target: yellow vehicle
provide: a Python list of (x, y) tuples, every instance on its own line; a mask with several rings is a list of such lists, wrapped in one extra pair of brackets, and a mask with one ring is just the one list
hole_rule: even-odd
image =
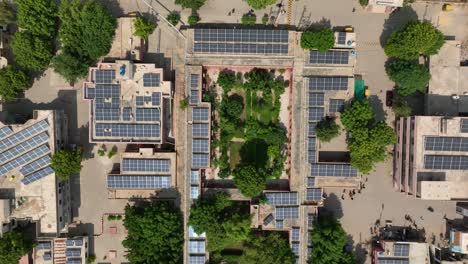
[(354, 30), (354, 28), (350, 26), (343, 29), (345, 30), (343, 31), (348, 32), (353, 32)]
[(444, 4), (442, 10), (446, 12), (448, 12), (454, 10), (454, 6), (450, 4)]

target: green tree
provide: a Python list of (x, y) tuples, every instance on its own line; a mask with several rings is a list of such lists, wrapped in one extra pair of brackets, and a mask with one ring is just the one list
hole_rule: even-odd
[(330, 28), (325, 28), (323, 29), (303, 32), (301, 38), (301, 47), (308, 50), (312, 49), (316, 49), (321, 52), (325, 52), (334, 47), (335, 40), (334, 33)]
[(8, 101), (17, 98), (20, 93), (25, 90), (29, 88), (30, 84), (30, 80), (25, 72), (18, 68), (10, 65), (0, 70), (0, 95), (2, 100)]
[(241, 17), (241, 24), (244, 25), (252, 26), (255, 25), (256, 21), (256, 16), (253, 14), (246, 14)]
[(243, 101), (243, 97), (235, 94), (224, 98), (220, 108), (220, 114), (224, 117), (233, 121), (239, 120), (241, 115), (242, 115), (244, 107)]
[(110, 50), (115, 32), (116, 24), (116, 19), (109, 13), (108, 9), (99, 2), (92, 0), (88, 0), (83, 3), (79, 0), (63, 0), (59, 7), (59, 16), (62, 22), (59, 32), (59, 38), (62, 44), (63, 49), (67, 50), (72, 54), (78, 54), (82, 57), (94, 61), (100, 57), (106, 55)]
[(55, 2), (52, 0), (16, 0), (17, 6), (17, 25), (21, 28), (30, 31), (33, 35), (46, 37), (50, 40), (54, 39), (56, 34), (57, 12), (57, 8)]
[(178, 12), (172, 11), (174, 12), (169, 13), (166, 18), (172, 25), (176, 26), (179, 22), (180, 18), (180, 14)]
[(85, 77), (88, 73), (88, 68), (91, 63), (87, 58), (84, 58), (78, 55), (72, 55), (65, 49), (63, 52), (52, 59), (51, 65), (55, 72), (59, 74), (71, 83), (73, 83), (80, 79)]
[(394, 112), (396, 117), (407, 117), (411, 115), (412, 113), (412, 109), (408, 102), (402, 98), (399, 97), (394, 99), (392, 108)]
[(190, 26), (194, 26), (200, 21), (200, 17), (199, 16), (197, 13), (191, 13), (193, 14), (188, 17), (188, 23)]
[(316, 129), (316, 133), (317, 137), (320, 141), (327, 142), (331, 141), (334, 138), (340, 135), (340, 128), (338, 124), (337, 125), (334, 118), (332, 118), (328, 117), (317, 123)]
[(254, 9), (263, 9), (270, 5), (274, 4), (277, 1), (275, 0), (246, 0), (247, 4)]
[(205, 232), (207, 237), (208, 242), (207, 249), (210, 251), (215, 251), (220, 250), (230, 245), (237, 244), (248, 239), (250, 232), (251, 216), (245, 213), (238, 212), (238, 208), (230, 199), (229, 195), (225, 193), (215, 193), (209, 197), (197, 200), (190, 211), (189, 225), (191, 225), (196, 233), (201, 234)]
[(391, 34), (386, 43), (384, 48), (385, 52), (388, 57), (394, 57), (404, 59), (416, 59), (421, 55), (429, 56), (437, 53), (444, 43), (444, 35), (429, 22), (427, 21), (422, 22), (420, 21), (411, 21), (402, 30), (396, 31)]
[(309, 261), (309, 263), (320, 264), (352, 264), (356, 263), (355, 255), (351, 252), (345, 251), (345, 247), (348, 241), (347, 235), (338, 220), (330, 216), (322, 216), (314, 227), (311, 237), (313, 248)]
[(154, 201), (149, 206), (139, 207), (126, 205), (125, 212), (124, 225), (128, 233), (126, 239), (122, 242), (123, 246), (127, 248), (129, 252), (127, 256), (128, 260), (132, 263), (138, 264), (153, 263), (172, 263), (174, 264), (182, 262), (183, 250), (184, 236), (182, 215), (180, 209), (175, 207), (172, 202), (164, 201)]
[(266, 185), (266, 179), (267, 177), (265, 172), (262, 168), (258, 168), (253, 165), (241, 164), (236, 167), (233, 171), (234, 182), (236, 186), (243, 195), (247, 197), (253, 197), (261, 194), (264, 189), (265, 191)]
[(48, 39), (44, 37), (37, 36), (28, 31), (19, 31), (14, 34), (13, 39), (11, 45), (12, 50), (15, 56), (16, 62), (22, 67), (29, 70), (36, 71), (41, 71), (47, 68), (53, 55), (53, 47), (52, 42)]
[(217, 82), (223, 89), (224, 93), (228, 93), (237, 83), (237, 79), (235, 73), (226, 69), (225, 69), (221, 71), (220, 72), (218, 76)]
[(5, 264), (18, 264), (21, 257), (25, 255), (32, 250), (34, 244), (31, 239), (27, 237), (23, 234), (15, 231), (11, 231), (4, 234), (0, 239), (0, 263)]
[(269, 21), (269, 17), (268, 14), (265, 14), (262, 18), (262, 23), (263, 25), (267, 25)]
[(370, 0), (359, 0), (359, 2), (362, 7), (366, 7), (368, 5), (368, 1)]
[(350, 130), (351, 131), (355, 128), (364, 126), (365, 127), (369, 125), (373, 121), (374, 117), (374, 112), (368, 101), (357, 101), (353, 103), (352, 107), (345, 109), (341, 116), (341, 120), (346, 130)]
[(16, 20), (16, 12), (12, 5), (7, 1), (5, 0), (0, 0), (0, 24), (10, 24), (15, 22)]
[(134, 26), (135, 30), (134, 35), (142, 38), (146, 40), (147, 42), (149, 35), (153, 33), (156, 27), (156, 26), (153, 22), (148, 19), (141, 17), (139, 17), (134, 20)]
[(51, 161), (51, 165), (55, 172), (56, 176), (60, 179), (68, 179), (71, 175), (79, 173), (81, 169), (82, 152), (80, 148), (76, 148), (70, 151), (66, 150), (60, 150), (55, 153), (52, 157)]
[(266, 236), (254, 236), (246, 243), (245, 248), (242, 255), (239, 260), (240, 264), (262, 263), (263, 264), (292, 264), (296, 263), (296, 258), (287, 240), (283, 238), (278, 234), (274, 233), (271, 233)]
[(176, 0), (175, 3), (175, 4), (180, 5), (184, 8), (189, 8), (195, 11), (201, 8), (204, 4), (206, 0)]
[(424, 94), (429, 83), (431, 76), (428, 67), (414, 62), (403, 60), (394, 60), (389, 63), (386, 69), (388, 75), (391, 80), (395, 82), (396, 86), (397, 86), (396, 91), (399, 95), (404, 96), (411, 95), (418, 91)]

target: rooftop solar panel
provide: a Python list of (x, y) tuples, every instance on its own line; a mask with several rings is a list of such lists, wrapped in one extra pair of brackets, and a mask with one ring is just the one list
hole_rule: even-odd
[(307, 219), (308, 227), (310, 230), (313, 226), (316, 220), (316, 215), (312, 214), (308, 214)]
[(346, 43), (346, 32), (338, 32), (337, 44), (341, 45), (345, 45)]
[(39, 242), (36, 247), (36, 249), (41, 250), (46, 250), (51, 249), (51, 242), (47, 241), (48, 242)]
[(460, 128), (460, 132), (463, 133), (468, 133), (468, 119), (461, 119)]
[(67, 257), (77, 257), (81, 256), (81, 249), (77, 248), (67, 248), (65, 251), (66, 258)]
[(81, 264), (83, 263), (81, 258), (69, 258), (66, 260), (66, 264)]
[(282, 219), (281, 220), (277, 219), (276, 219), (275, 223), (275, 227), (278, 229), (283, 229), (284, 225), (284, 223)]
[(427, 169), (450, 170), (468, 170), (468, 156), (459, 156), (439, 155), (425, 155), (424, 158), (424, 168)]
[(95, 109), (95, 117), (96, 121), (116, 121), (120, 120), (120, 109), (118, 108), (99, 108)]
[(308, 140), (308, 151), (315, 151), (316, 149), (316, 138), (314, 137), (309, 137)]
[(291, 241), (299, 241), (300, 239), (300, 228), (298, 227), (293, 227), (291, 231)]
[(345, 76), (320, 76), (318, 77), (309, 77), (308, 80), (308, 87), (310, 91), (327, 91), (346, 90), (348, 89), (348, 85), (349, 77)]
[(291, 245), (293, 253), (297, 256), (299, 255), (299, 249), (300, 248), (299, 244), (300, 246), (299, 242), (292, 242)]
[(189, 253), (205, 253), (205, 241), (196, 240), (193, 240), (189, 241)]
[(342, 51), (336, 50), (331, 50), (324, 52), (320, 52), (316, 50), (314, 50), (310, 52), (309, 63), (312, 64), (336, 64), (345, 65), (349, 63), (349, 51), (347, 50)]
[(315, 185), (315, 177), (308, 177), (307, 180), (307, 187), (314, 187)]
[(115, 70), (96, 70), (95, 73), (95, 82), (98, 83), (103, 83), (110, 84), (115, 78)]
[(191, 199), (198, 199), (199, 195), (199, 187), (197, 186), (190, 186), (190, 195)]
[(168, 159), (135, 159), (124, 158), (122, 161), (121, 166), (121, 170), (124, 172), (170, 172), (170, 160)]
[(322, 189), (318, 188), (312, 189), (310, 188), (306, 190), (306, 200), (309, 201), (321, 201), (322, 199)]
[(133, 119), (132, 112), (132, 108), (130, 107), (124, 107), (123, 109), (122, 116), (122, 120), (125, 121), (131, 121)]
[(120, 108), (120, 99), (116, 97), (112, 97), (114, 98), (96, 98), (94, 101), (95, 108), (98, 109), (104, 108), (109, 109), (109, 108), (116, 109)]
[(150, 189), (165, 188), (169, 188), (171, 184), (170, 176), (166, 175), (167, 176), (155, 175), (108, 175), (107, 180), (107, 187), (110, 189)]
[(45, 167), (47, 168), (40, 169), (40, 170), (26, 176), (20, 181), (24, 184), (27, 185), (43, 178), (54, 173), (53, 169), (50, 167)]
[(191, 184), (198, 184), (200, 182), (200, 178), (199, 171), (197, 170), (191, 170), (190, 175), (190, 180)]
[(323, 119), (325, 115), (325, 112), (323, 107), (311, 107), (308, 109), (309, 115), (308, 121), (310, 122), (319, 121)]
[(298, 203), (298, 196), (297, 192), (266, 192), (265, 195), (267, 199), (267, 204), (272, 205), (297, 205)]
[(309, 93), (309, 100), (308, 105), (309, 107), (314, 106), (323, 106), (324, 104), (324, 93)]
[(189, 258), (189, 264), (205, 264), (206, 261), (205, 256), (206, 255), (190, 255)]
[(190, 93), (190, 104), (198, 104), (199, 100), (199, 91), (197, 90), (191, 90)]
[(120, 85), (116, 84), (96, 84), (95, 89), (95, 98), (119, 98), (120, 96)]
[(209, 119), (209, 108), (208, 108), (197, 107), (193, 108), (192, 116), (192, 120), (195, 121), (208, 121)]
[(26, 175), (38, 170), (50, 164), (51, 163), (51, 159), (49, 155), (48, 155), (40, 158), (24, 166), (20, 169), (20, 172), (24, 175)]
[(267, 29), (230, 29), (208, 28), (198, 28), (194, 30), (194, 42), (230, 42), (257, 43), (261, 42), (268, 43), (288, 43), (289, 39), (289, 34), (287, 30)]
[(133, 138), (160, 138), (160, 124), (135, 124), (113, 123), (95, 123), (95, 131), (96, 137)]
[(207, 139), (193, 139), (192, 142), (192, 152), (197, 153), (208, 153), (209, 151), (209, 140)]
[(160, 74), (158, 73), (145, 73), (143, 76), (143, 86), (146, 87), (159, 87), (160, 85)]
[(207, 167), (209, 164), (209, 154), (203, 154), (195, 153), (193, 154), (192, 155), (192, 166), (196, 168), (198, 168)]
[(13, 158), (22, 154), (27, 151), (47, 142), (49, 138), (47, 132), (43, 132), (17, 145), (2, 153), (0, 153), (0, 164), (2, 164)]
[(153, 122), (160, 121), (160, 109), (158, 108), (136, 108), (136, 121), (141, 122)]
[(316, 127), (317, 123), (313, 122), (315, 123), (310, 123), (312, 122), (308, 123), (308, 136), (311, 137), (316, 135)]
[(339, 99), (330, 99), (329, 102), (329, 113), (343, 112), (342, 111), (344, 110), (345, 100)]
[(199, 137), (209, 137), (209, 124), (207, 123), (194, 123), (192, 126), (192, 137), (196, 138)]
[(5, 126), (1, 128), (0, 129), (0, 139), (1, 139), (13, 133), (13, 132), (9, 127)]
[(314, 150), (312, 151), (308, 151), (308, 161), (311, 165), (312, 164), (316, 163), (316, 151)]
[(311, 167), (311, 176), (317, 176), (324, 177), (328, 176), (341, 177), (356, 177), (358, 173), (357, 174), (357, 170), (349, 165), (343, 164), (312, 164)]
[(264, 226), (271, 224), (274, 219), (273, 214), (270, 214), (266, 217), (265, 217), (263, 221), (263, 225), (266, 225)]
[(42, 145), (30, 151), (29, 151), (22, 155), (8, 162), (1, 166), (0, 167), (0, 175), (3, 175), (8, 172), (16, 168), (19, 168), (28, 163), (42, 156), (50, 151), (49, 147), (45, 145)]
[(406, 258), (391, 258), (379, 257), (377, 263), (378, 264), (408, 264), (410, 263), (408, 259)]
[(161, 102), (161, 93), (157, 92), (153, 92), (155, 93), (152, 93), (151, 100), (153, 106), (160, 106)]
[(190, 88), (193, 89), (198, 89), (199, 85), (199, 74), (191, 74), (190, 77)]
[(85, 90), (85, 99), (94, 99), (95, 97), (95, 88), (86, 87)]
[(43, 260), (46, 261), (50, 261), (52, 259), (51, 254), (51, 252), (45, 252), (43, 255)]
[(425, 150), (432, 151), (446, 151), (467, 152), (468, 150), (468, 138), (458, 137), (438, 137), (429, 136), (425, 137)]
[(394, 244), (394, 256), (409, 256), (410, 245), (408, 244)]
[(276, 215), (276, 219), (282, 220), (283, 219), (295, 219), (299, 217), (299, 208), (298, 206), (292, 207), (284, 207), (276, 206), (275, 211)]
[(148, 96), (137, 96), (135, 97), (136, 99), (136, 106), (140, 106), (138, 107), (145, 106), (149, 106), (149, 103), (152, 102), (152, 97)]
[(48, 124), (47, 120), (42, 120), (26, 128), (22, 129), (22, 130), (7, 137), (0, 141), (0, 152), (2, 152), (6, 149), (14, 145), (19, 143), (24, 140), (48, 128)]

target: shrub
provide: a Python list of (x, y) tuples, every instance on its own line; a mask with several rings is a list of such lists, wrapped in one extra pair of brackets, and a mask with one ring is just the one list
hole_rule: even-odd
[(51, 161), (51, 165), (55, 172), (56, 176), (60, 179), (65, 180), (69, 178), (73, 174), (78, 174), (81, 170), (82, 151), (80, 148), (76, 148), (70, 151), (68, 150), (60, 150), (55, 153), (52, 157)]
[(94, 263), (96, 259), (96, 256), (94, 254), (90, 254), (88, 257), (87, 263), (90, 264)]
[(388, 75), (391, 80), (394, 81), (397, 87), (396, 91), (400, 96), (405, 96), (413, 94), (416, 92), (426, 93), (425, 92), (431, 77), (428, 67), (414, 62), (403, 60), (394, 60), (389, 63), (386, 69)]
[(301, 47), (308, 50), (312, 49), (316, 49), (322, 52), (324, 52), (332, 48), (333, 48), (335, 41), (334, 33), (331, 29), (327, 28), (319, 30), (303, 32), (302, 36), (301, 37)]
[(134, 20), (134, 26), (135, 30), (134, 35), (142, 38), (146, 40), (147, 42), (149, 35), (153, 33), (156, 27), (156, 26), (153, 22), (148, 19), (141, 17), (139, 17)]
[(252, 14), (246, 14), (242, 16), (241, 20), (241, 24), (244, 25), (251, 26), (255, 25), (256, 21), (256, 16)]
[(266, 180), (267, 176), (264, 170), (260, 168), (256, 168), (251, 165), (240, 165), (235, 168), (233, 172), (234, 182), (236, 186), (243, 195), (247, 197), (254, 197), (261, 194), (264, 189), (265, 191), (266, 185)]
[(186, 96), (185, 98), (180, 100), (180, 106), (179, 104), (180, 109), (184, 110), (188, 107), (189, 103), (188, 99)]
[(100, 156), (104, 156), (105, 154), (105, 150), (101, 148), (98, 150), (98, 155)]
[(112, 158), (113, 156), (117, 154), (117, 148), (115, 145), (108, 153), (108, 158)]
[(237, 75), (233, 72), (225, 69), (220, 72), (218, 77), (217, 82), (223, 89), (224, 93), (228, 93), (238, 82), (236, 76)]
[(189, 8), (196, 11), (197, 10), (201, 8), (204, 4), (206, 0), (176, 0), (175, 3), (175, 4), (180, 5), (184, 8)]
[(180, 14), (178, 12), (172, 11), (174, 12), (169, 13), (167, 17), (166, 18), (172, 25), (176, 26), (179, 22), (180, 18)]
[(366, 7), (368, 5), (368, 1), (370, 0), (359, 0), (360, 5), (364, 7)]
[(408, 102), (402, 98), (397, 97), (397, 98), (394, 99), (392, 108), (397, 118), (402, 117), (407, 117), (411, 115), (412, 113), (412, 109)]
[(335, 119), (328, 117), (317, 123), (316, 129), (316, 133), (317, 137), (320, 141), (327, 142), (331, 141), (334, 138), (340, 135), (340, 128), (338, 124), (336, 124)]
[(200, 18), (198, 14), (196, 13), (193, 14), (188, 17), (188, 24), (191, 26), (193, 26), (197, 24), (200, 20)]
[(262, 18), (262, 24), (265, 25), (267, 24), (269, 20), (269, 17), (266, 13)]
[(274, 4), (277, 1), (275, 0), (246, 0), (249, 6), (253, 8), (254, 9), (263, 9), (270, 5)]

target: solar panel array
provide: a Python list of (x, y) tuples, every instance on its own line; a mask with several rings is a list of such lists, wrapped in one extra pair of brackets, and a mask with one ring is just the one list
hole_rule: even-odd
[(191, 199), (198, 199), (199, 195), (199, 187), (197, 186), (189, 186), (191, 187), (190, 190), (190, 195)]
[(342, 112), (344, 109), (345, 104), (345, 100), (341, 99), (330, 99), (329, 102), (329, 113), (333, 113)]
[(197, 137), (209, 137), (209, 124), (207, 123), (194, 123), (192, 126), (192, 137), (196, 138)]
[(409, 256), (410, 245), (408, 244), (394, 244), (394, 256)]
[(199, 91), (197, 90), (190, 90), (190, 104), (194, 104), (194, 105), (198, 104), (200, 100), (199, 95)]
[(39, 146), (39, 147), (27, 152), (24, 154), (0, 166), (0, 175), (3, 175), (7, 173), (16, 168), (20, 168), (30, 162), (42, 156), (50, 151), (50, 149), (45, 145), (44, 145)]
[(284, 207), (276, 206), (275, 211), (276, 215), (276, 219), (280, 220), (285, 219), (295, 219), (299, 217), (299, 208), (298, 206), (292, 207)]
[(284, 223), (282, 219), (280, 220), (281, 219), (276, 219), (275, 224), (275, 228), (278, 229), (283, 229), (284, 225)]
[(322, 52), (315, 50), (310, 51), (309, 62), (311, 64), (341, 64), (339, 65), (348, 64), (349, 62), (349, 55), (350, 51), (346, 50), (331, 50), (324, 52)]
[(81, 249), (77, 248), (67, 248), (65, 251), (66, 258), (67, 257), (77, 257), (81, 256)]
[(13, 133), (13, 132), (9, 127), (5, 126), (1, 128), (0, 129), (0, 139), (1, 139)]
[(96, 70), (95, 73), (95, 82), (98, 83), (112, 83), (112, 81), (116, 78), (115, 71), (116, 70)]
[(468, 119), (461, 119), (460, 126), (460, 132), (463, 133), (468, 133)]
[(96, 84), (95, 89), (95, 98), (119, 98), (120, 96), (120, 85), (116, 84)]
[(123, 110), (122, 116), (122, 120), (127, 121), (131, 121), (133, 119), (132, 108), (130, 107), (124, 107)]
[(192, 153), (192, 167), (199, 168), (203, 167), (207, 167), (209, 164), (209, 154)]
[(292, 250), (295, 255), (298, 256), (299, 254), (300, 243), (298, 242), (292, 242), (291, 245)]
[(94, 99), (95, 97), (95, 88), (87, 87), (85, 87), (85, 99)]
[(205, 264), (205, 255), (190, 255), (189, 258), (189, 264)]
[(10, 147), (21, 142), (22, 141), (48, 128), (48, 124), (47, 120), (42, 120), (16, 133), (11, 135), (0, 141), (0, 152), (1, 152)]
[(198, 74), (190, 74), (190, 80), (188, 80), (188, 84), (190, 91), (190, 104), (197, 104), (200, 102), (199, 93), (200, 93), (199, 89), (199, 85), (200, 75)]
[(309, 110), (309, 122), (319, 121), (324, 118), (325, 114), (324, 108), (322, 107), (310, 107)]
[(136, 101), (136, 106), (143, 106), (148, 105), (151, 101), (152, 103), (152, 96), (137, 96), (135, 97)]
[(81, 264), (83, 263), (81, 258), (69, 258), (66, 260), (66, 264)]
[(308, 227), (310, 230), (313, 226), (316, 220), (316, 215), (312, 214), (308, 214), (307, 219)]
[(49, 155), (46, 155), (24, 166), (20, 169), (20, 172), (24, 175), (26, 175), (38, 170), (50, 164), (51, 163), (51, 159)]
[(143, 86), (146, 87), (159, 87), (160, 85), (160, 74), (158, 73), (147, 73), (143, 74)]
[(159, 173), (170, 172), (170, 159), (135, 159), (123, 158), (121, 164), (121, 170), (125, 172), (150, 172)]
[(49, 241), (45, 242), (39, 242), (36, 247), (36, 249), (41, 250), (46, 250), (51, 249), (51, 242), (47, 242)]
[(460, 151), (464, 152), (468, 151), (468, 138), (458, 137), (437, 137), (427, 136), (429, 137), (425, 137), (425, 150), (432, 151), (455, 151), (460, 152)]
[(161, 93), (157, 92), (153, 92), (151, 96), (151, 101), (153, 106), (160, 106), (161, 104)]
[(209, 166), (210, 152), (210, 140), (209, 125), (210, 115), (208, 107), (193, 107), (192, 112), (192, 118), (193, 122), (191, 125), (192, 133), (192, 138), (191, 142), (192, 146), (192, 168), (201, 168)]
[(297, 205), (298, 203), (298, 196), (297, 192), (266, 192), (265, 195), (267, 199), (267, 204), (276, 206), (277, 205)]
[(195, 153), (205, 153), (209, 152), (209, 140), (207, 139), (193, 139), (192, 142), (192, 152)]
[(191, 170), (190, 175), (190, 180), (191, 184), (198, 184), (200, 182), (200, 178), (199, 171), (197, 170)]
[(95, 109), (95, 117), (97, 121), (118, 121), (120, 118), (120, 109), (116, 108), (99, 108)]
[(205, 241), (196, 240), (193, 240), (189, 241), (189, 253), (205, 253)]
[(406, 258), (393, 258), (379, 257), (377, 263), (378, 264), (408, 264), (410, 263), (408, 259)]
[(264, 226), (271, 224), (274, 219), (273, 214), (270, 214), (266, 217), (265, 217), (263, 221), (263, 225), (266, 225)]
[(316, 134), (316, 123), (308, 123), (308, 135), (309, 137), (317, 135)]
[(300, 227), (293, 227), (291, 231), (291, 241), (299, 241), (300, 239)]
[(309, 106), (323, 106), (324, 104), (324, 93), (320, 93), (312, 92), (314, 93), (309, 93), (309, 103), (308, 101)]
[(51, 252), (45, 252), (43, 255), (43, 260), (46, 261), (50, 261), (52, 259)]
[(345, 164), (312, 164), (311, 167), (311, 176), (319, 176), (324, 177), (328, 176), (343, 177), (355, 177), (358, 175), (357, 170), (349, 165)]
[(118, 109), (120, 106), (120, 99), (118, 98), (97, 98), (93, 101), (95, 102), (95, 107), (96, 109), (103, 108), (109, 109), (110, 108)]
[(214, 28), (210, 29), (198, 28), (194, 30), (194, 42), (193, 51), (196, 53), (223, 53), (246, 54), (288, 54), (288, 49), (289, 33), (285, 30), (253, 29), (218, 29)]
[(307, 78), (308, 80), (308, 89), (311, 91), (330, 91), (347, 90), (348, 88), (349, 77), (345, 76), (314, 76), (316, 77), (311, 77)]
[(67, 239), (66, 242), (66, 246), (69, 247), (81, 247), (83, 244), (83, 240), (81, 239)]
[(158, 108), (136, 108), (136, 121), (141, 122), (153, 122), (160, 121), (160, 109)]
[(2, 153), (0, 153), (0, 164), (5, 162), (27, 151), (47, 142), (49, 138), (47, 132), (43, 132), (17, 145)]
[(315, 177), (308, 177), (307, 180), (307, 187), (314, 187), (315, 185)]
[(136, 124), (114, 123), (95, 123), (95, 133), (97, 137), (115, 137), (119, 138), (126, 137), (124, 138), (133, 137), (160, 137), (160, 124)]
[(108, 175), (107, 180), (107, 187), (110, 189), (149, 189), (166, 188), (170, 188), (170, 176), (152, 175)]
[(27, 185), (45, 177), (54, 173), (53, 169), (51, 167), (47, 167), (42, 169), (41, 169), (31, 174), (25, 176), (21, 181), (23, 184)]
[(315, 189), (310, 188), (306, 190), (306, 200), (309, 201), (321, 201), (323, 199), (322, 194), (322, 189), (320, 188), (313, 188)]
[(460, 156), (438, 155), (425, 155), (424, 158), (424, 168), (427, 169), (453, 170), (467, 170), (468, 168), (468, 156)]
[(197, 107), (193, 108), (192, 116), (192, 120), (195, 121), (209, 121), (209, 108), (205, 107)]
[(346, 32), (338, 32), (338, 37), (336, 43), (340, 45), (345, 45), (346, 43)]

